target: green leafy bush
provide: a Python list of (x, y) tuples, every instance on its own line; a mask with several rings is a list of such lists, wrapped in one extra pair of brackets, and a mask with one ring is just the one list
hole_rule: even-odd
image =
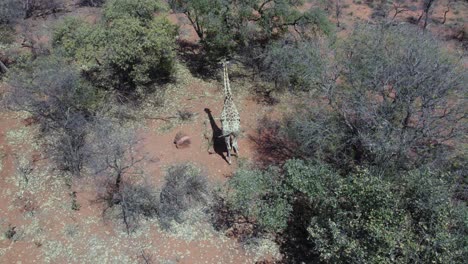
[[(112, 16), (112, 22), (100, 24), (94, 26), (76, 19), (67, 19), (54, 31), (53, 43), (66, 57), (74, 59), (86, 76), (94, 85), (107, 89), (114, 89), (128, 93), (136, 91), (140, 94), (151, 90), (155, 82), (166, 80), (172, 76), (175, 57), (175, 39), (177, 32), (176, 26), (172, 24), (163, 15), (153, 18), (152, 12), (148, 11), (151, 16), (144, 19), (133, 14)], [(110, 1), (106, 6), (106, 10), (113, 10), (111, 14), (122, 12), (126, 9), (119, 8), (120, 4), (130, 4), (130, 1)], [(138, 1), (132, 4), (143, 4)]]
[(237, 171), (234, 176), (229, 182), (228, 202), (231, 206), (233, 210), (241, 211), (246, 216), (256, 221), (265, 228), (272, 231), (278, 231), (286, 228), (289, 213), (292, 209), (282, 189), (282, 181), (278, 169), (273, 167), (264, 171), (257, 169), (242, 168)]
[(94, 58), (103, 56), (104, 50), (104, 31), (99, 28), (96, 28), (82, 20), (70, 17), (65, 19), (62, 24), (57, 26), (54, 31), (52, 42), (55, 47), (59, 48), (61, 53), (66, 57), (73, 58), (79, 66), (85, 69), (87, 65), (91, 65), (96, 63)]
[(166, 11), (167, 7), (163, 3), (163, 1), (157, 0), (107, 0), (103, 8), (103, 13), (104, 19), (108, 22), (118, 19), (129, 17), (135, 18), (139, 20), (144, 22), (151, 21), (155, 12)]
[[(254, 220), (267, 231), (275, 232), (288, 242), (301, 241), (299, 237), (287, 238), (289, 236), (297, 236), (297, 232), (290, 230), (307, 230), (310, 244), (302, 254), (306, 256), (316, 256), (324, 263), (454, 263), (461, 260), (465, 254), (467, 229), (466, 216), (467, 212), (465, 204), (459, 206), (451, 200), (452, 192), (443, 177), (425, 170), (412, 171), (398, 176), (385, 177), (365, 169), (361, 169), (344, 177), (324, 165), (297, 160), (290, 160), (284, 165), (282, 174), (276, 169), (259, 170), (255, 169), (240, 169), (229, 182), (228, 201), (231, 207)], [(302, 245), (289, 245), (294, 248)], [(296, 256), (299, 261), (301, 256)]]

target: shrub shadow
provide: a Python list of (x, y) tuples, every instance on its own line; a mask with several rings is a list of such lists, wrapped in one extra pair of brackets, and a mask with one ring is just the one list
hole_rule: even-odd
[(296, 200), (293, 205), (293, 211), (287, 227), (282, 234), (277, 237), (277, 242), (280, 247), (280, 251), (283, 256), (281, 263), (320, 263), (318, 254), (313, 250), (315, 245), (309, 238), (307, 228), (309, 226), (311, 218), (313, 214), (306, 197), (303, 197)]
[(194, 43), (184, 40), (178, 40), (179, 48), (179, 55), (181, 59), (187, 66), (192, 75), (193, 75), (204, 80), (211, 80), (216, 78), (216, 73), (219, 67), (218, 62), (211, 62), (208, 58), (202, 47), (198, 44)]

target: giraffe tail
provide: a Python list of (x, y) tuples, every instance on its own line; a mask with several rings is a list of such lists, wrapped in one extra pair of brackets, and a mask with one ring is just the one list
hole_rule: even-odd
[(218, 138), (222, 138), (230, 136), (232, 133), (231, 132), (223, 135), (218, 136)]
[(231, 132), (218, 136), (218, 138), (222, 138), (227, 137), (233, 135), (231, 136), (237, 137), (239, 133), (237, 132)]

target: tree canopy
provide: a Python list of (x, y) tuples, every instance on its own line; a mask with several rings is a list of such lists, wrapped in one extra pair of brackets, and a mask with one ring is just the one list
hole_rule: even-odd
[[(169, 78), (172, 74), (175, 57), (175, 42), (177, 31), (177, 27), (169, 22), (167, 18), (163, 16), (153, 17), (153, 12), (159, 10), (159, 1), (130, 1), (116, 0), (107, 2), (104, 9), (105, 22), (94, 26), (74, 18), (66, 19), (63, 24), (55, 30), (53, 41), (55, 47), (62, 51), (64, 55), (74, 60), (92, 81), (95, 85), (108, 89), (115, 89), (120, 91), (129, 92), (136, 90), (142, 92), (151, 88), (152, 83)], [(129, 5), (135, 8), (128, 9)]]

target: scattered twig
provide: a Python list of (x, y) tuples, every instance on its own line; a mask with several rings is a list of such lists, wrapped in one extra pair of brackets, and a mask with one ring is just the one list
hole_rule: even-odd
[(397, 15), (405, 12), (409, 10), (406, 6), (401, 6), (403, 5), (394, 3), (393, 5), (395, 12), (393, 17), (392, 18), (392, 22), (397, 16)]
[(176, 119), (180, 117), (176, 116), (172, 116), (164, 117), (161, 116), (153, 117), (146, 115), (143, 117), (146, 119), (158, 120), (162, 120), (168, 122), (170, 122), (170, 119)]

